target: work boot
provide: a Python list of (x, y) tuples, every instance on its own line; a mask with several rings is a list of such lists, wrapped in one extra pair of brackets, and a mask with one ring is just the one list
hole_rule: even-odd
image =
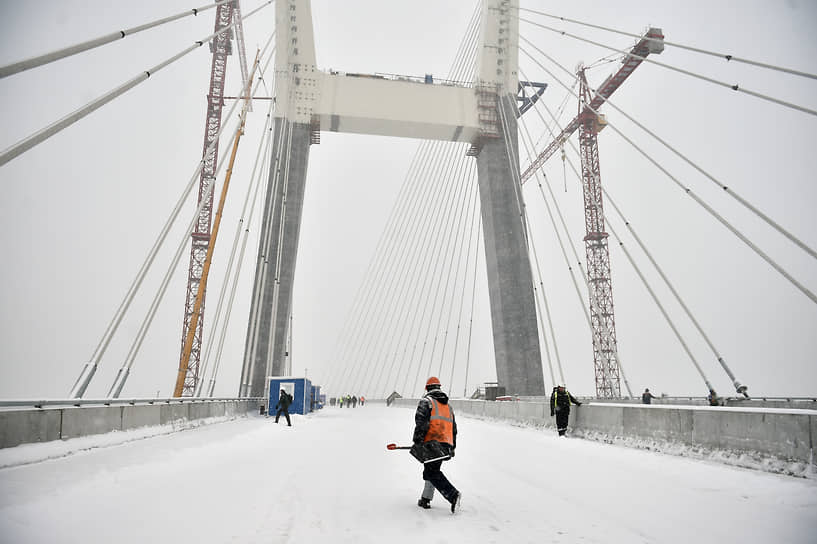
[(418, 501), (417, 505), (422, 508), (426, 509), (430, 509), (431, 508), (430, 503), (430, 499), (422, 498), (421, 497)]
[(460, 508), (461, 497), (461, 493), (459, 492), (458, 491), (455, 497), (451, 502), (451, 509), (452, 515), (457, 510)]

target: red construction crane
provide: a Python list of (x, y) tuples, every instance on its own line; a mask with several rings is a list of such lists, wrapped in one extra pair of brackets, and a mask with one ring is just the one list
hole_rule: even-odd
[[(217, 167), (218, 145), (217, 141), (208, 154), (207, 149), (219, 133), (224, 102), (224, 89), (226, 77), (227, 56), (232, 54), (232, 44), (233, 34), (237, 36), (243, 79), (246, 83), (247, 76), (239, 0), (219, 5), (216, 12), (214, 32), (218, 32), (237, 21), (236, 32), (226, 31), (215, 37), (210, 43), (212, 55), (211, 72), (203, 147), (203, 165), (200, 176), (198, 203), (200, 203), (208, 186), (214, 184)], [(211, 190), (199, 215), (195, 228), (191, 235), (192, 242), (181, 341), (180, 370), (186, 374), (180, 395), (177, 391), (176, 396), (194, 396), (199, 379), (202, 333), (204, 320), (205, 298), (203, 293), (196, 324), (196, 329), (187, 366), (182, 369), (185, 356), (185, 345), (195, 309), (195, 303), (201, 282), (204, 265), (211, 234), (213, 191)]]
[(618, 71), (606, 79), (599, 87), (594, 96), (587, 82), (584, 68), (580, 69), (579, 113), (530, 165), (521, 176), (523, 184), (578, 129), (584, 202), (586, 234), (584, 238), (586, 249), (588, 282), (590, 293), (590, 310), (597, 398), (620, 398), (620, 376), (618, 364), (610, 263), (607, 239), (608, 235), (605, 231), (597, 135), (604, 124), (597, 114), (598, 110), (650, 53), (662, 53), (664, 33), (659, 28), (650, 28), (629, 53)]

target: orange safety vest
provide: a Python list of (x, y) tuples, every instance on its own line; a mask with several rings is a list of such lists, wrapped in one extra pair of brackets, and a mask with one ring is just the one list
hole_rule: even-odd
[(453, 413), (449, 405), (440, 403), (433, 398), (429, 398), (432, 405), (432, 410), (430, 418), (429, 427), (423, 442), (436, 441), (453, 445)]

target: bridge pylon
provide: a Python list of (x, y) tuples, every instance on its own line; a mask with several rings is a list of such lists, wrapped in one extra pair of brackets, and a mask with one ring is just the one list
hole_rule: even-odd
[(483, 0), (483, 19), (478, 68), (473, 84), (332, 71), (321, 72), (316, 65), (310, 0), (281, 0), (276, 3), (275, 118), (273, 152), (248, 327), (240, 394), (265, 395), (266, 376), (282, 374), (286, 367), (286, 341), (290, 320), (294, 274), (307, 167), (309, 146), (319, 142), (319, 131), (344, 132), (471, 143), (468, 154), (477, 160), (497, 377), (510, 395), (544, 395), (544, 383), (521, 186), (517, 140), (518, 44), (518, 0)]

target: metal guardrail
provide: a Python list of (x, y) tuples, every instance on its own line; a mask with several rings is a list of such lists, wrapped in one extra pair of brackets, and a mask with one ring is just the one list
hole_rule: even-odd
[(32, 408), (59, 407), (103, 406), (178, 404), (186, 404), (241, 401), (262, 401), (267, 399), (263, 397), (173, 397), (171, 398), (113, 398), (91, 399), (20, 399), (6, 400), (0, 399), (0, 409), (9, 408)]
[(471, 88), (475, 85), (470, 81), (453, 80), (435, 77), (430, 74), (422, 76), (404, 75), (379, 72), (371, 73), (361, 73), (331, 70), (327, 73), (332, 76), (340, 76), (358, 78), (383, 80), (386, 81), (399, 81), (424, 84), (429, 84), (458, 87), (463, 88)]
[[(172, 397), (170, 398), (116, 398), (80, 399), (0, 399), (0, 410), (7, 408), (33, 408), (58, 407), (143, 405), (204, 403), (238, 401), (266, 401), (266, 397)], [(817, 397), (754, 397), (747, 399), (740, 397), (723, 397), (723, 401), (744, 402), (810, 402), (817, 405)], [(684, 396), (657, 397), (657, 401), (680, 402), (706, 402), (706, 397)], [(607, 402), (640, 402), (641, 398), (605, 399), (580, 396), (581, 401)], [(520, 401), (547, 401), (550, 397), (514, 397)]]
[[(753, 396), (749, 398), (725, 396), (720, 398), (725, 401), (740, 402), (749, 402), (753, 401), (768, 402), (812, 402), (817, 403), (817, 397), (792, 397)], [(597, 402), (611, 402), (615, 403), (626, 402), (640, 402), (642, 397), (600, 398), (589, 396), (576, 396), (578, 399)], [(689, 402), (706, 402), (708, 399), (704, 396), (657, 396), (655, 400), (678, 402), (684, 401)], [(549, 396), (538, 396), (514, 397), (518, 400), (523, 401), (535, 401), (546, 400), (550, 398)]]
[[(731, 396), (726, 396), (722, 397), (718, 397), (730, 401), (783, 401), (787, 402), (802, 401), (806, 401), (817, 402), (817, 397), (782, 397), (760, 396), (750, 396), (750, 398)], [(656, 399), (673, 401), (674, 400), (703, 401), (707, 400), (707, 397), (703, 396), (668, 396), (662, 397), (660, 396)], [(640, 397), (631, 397), (631, 399), (640, 400)], [(595, 399), (598, 400), (605, 400), (603, 399)]]

